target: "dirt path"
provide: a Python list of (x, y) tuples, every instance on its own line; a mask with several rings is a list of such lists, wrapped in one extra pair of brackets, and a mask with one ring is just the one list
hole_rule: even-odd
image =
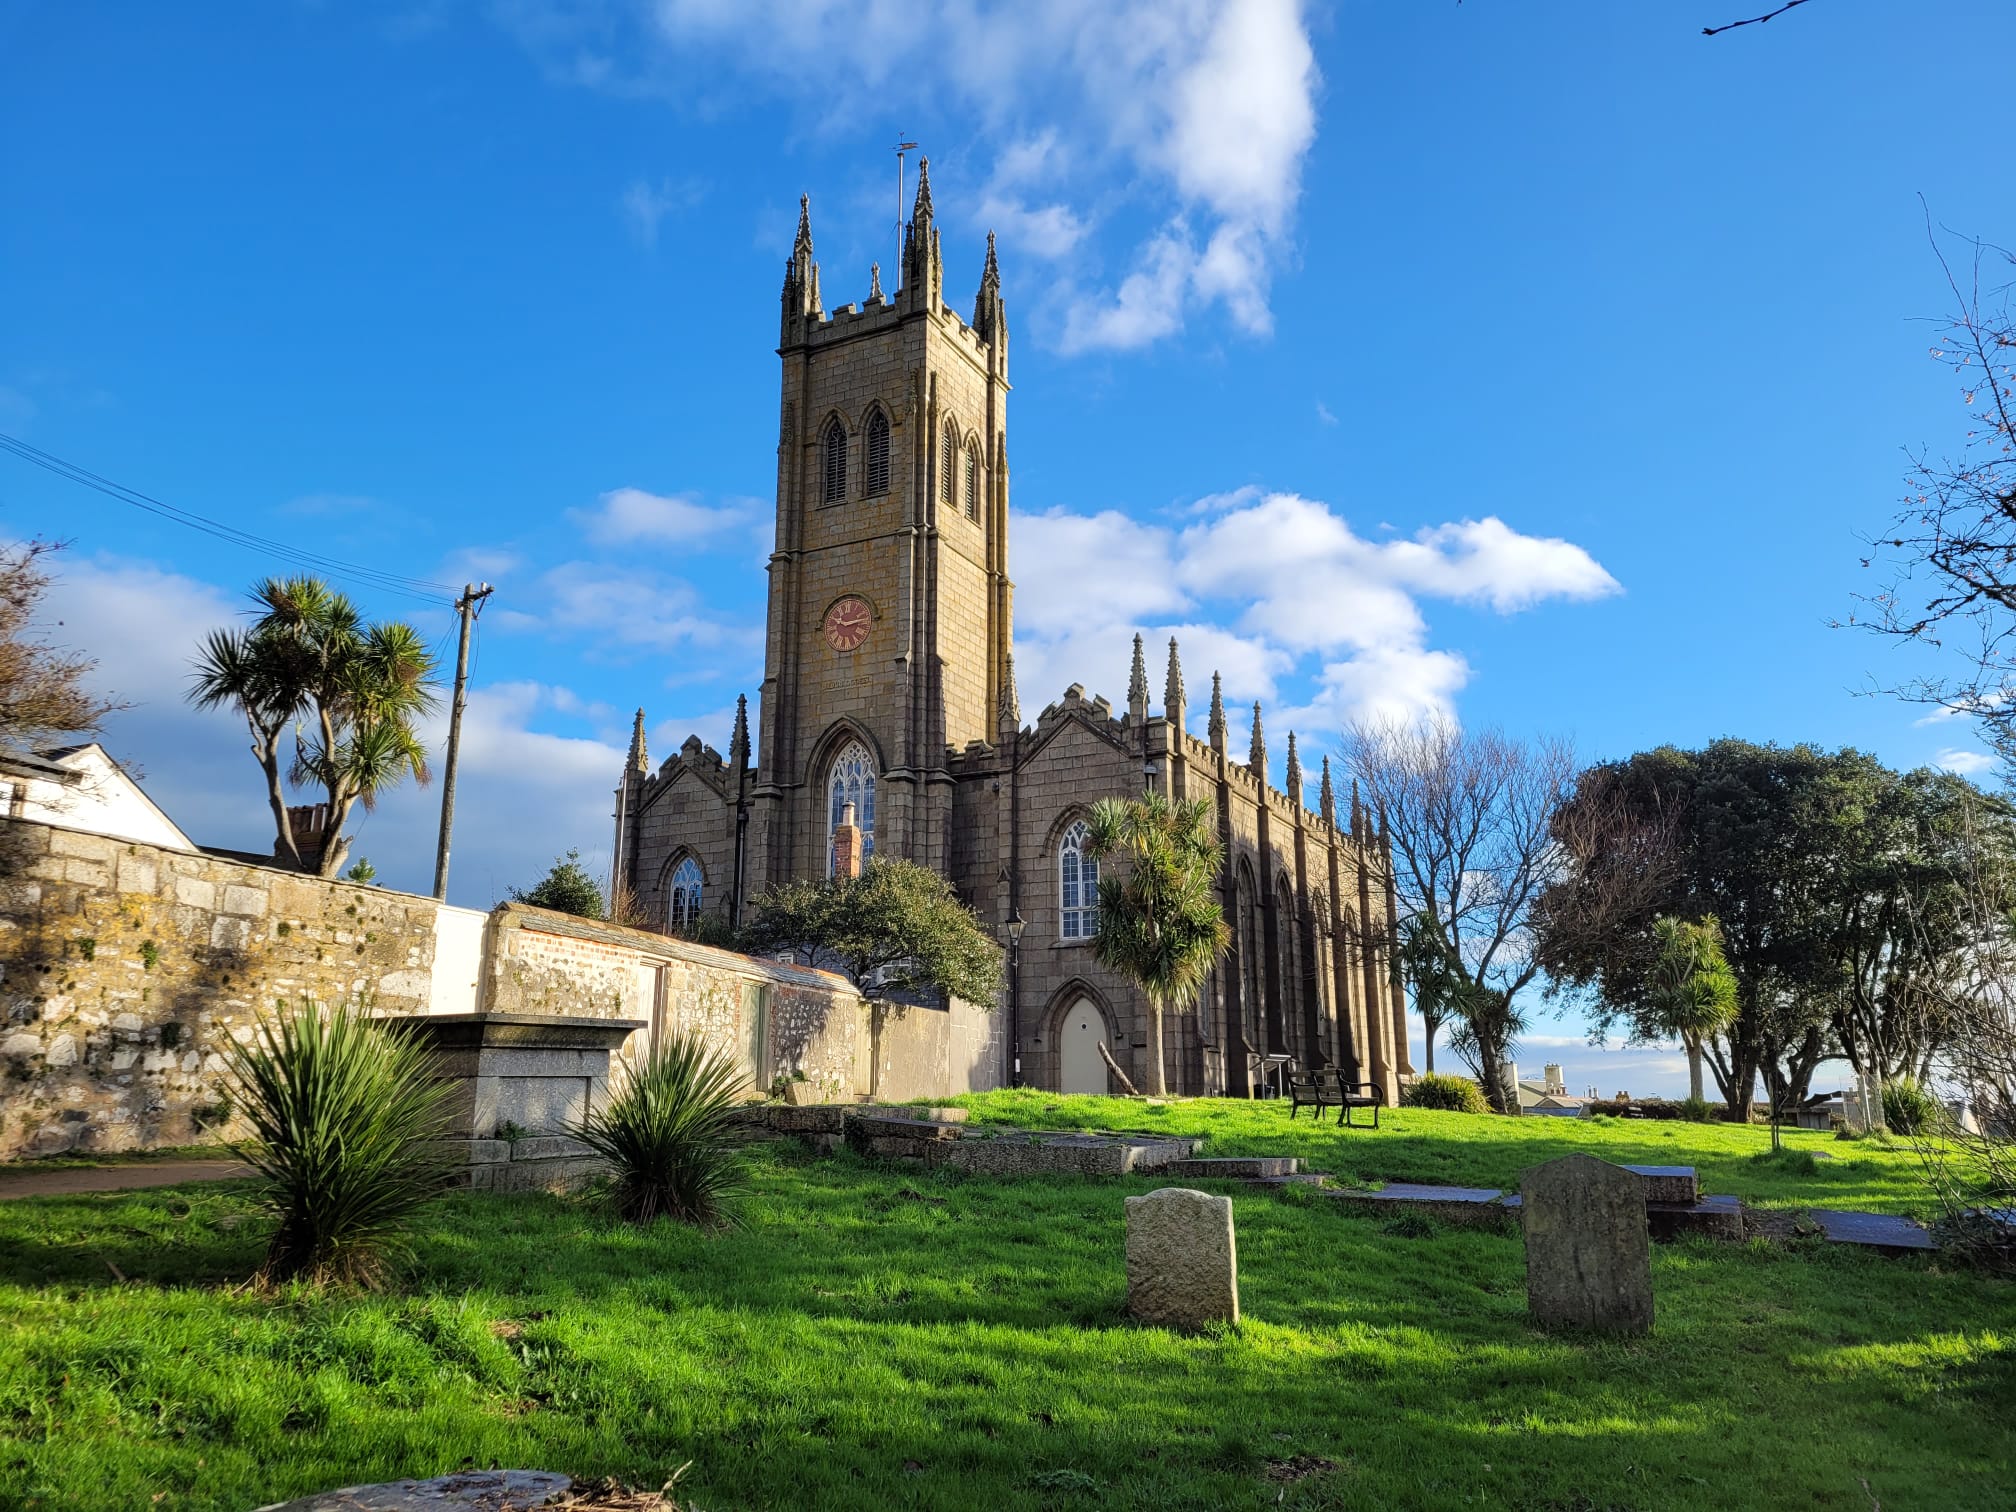
[(0, 1200), (37, 1196), (70, 1195), (152, 1188), (194, 1181), (236, 1179), (254, 1174), (249, 1167), (238, 1161), (226, 1159), (167, 1160), (98, 1167), (0, 1170)]

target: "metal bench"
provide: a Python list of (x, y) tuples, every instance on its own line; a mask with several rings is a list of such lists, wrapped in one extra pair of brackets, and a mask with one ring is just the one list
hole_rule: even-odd
[(1339, 1124), (1356, 1127), (1351, 1114), (1355, 1108), (1372, 1109), (1372, 1128), (1379, 1128), (1379, 1111), (1383, 1104), (1383, 1095), (1376, 1084), (1369, 1082), (1347, 1083), (1335, 1069), (1292, 1075), (1288, 1078), (1291, 1101), (1291, 1122), (1301, 1106), (1312, 1106), (1316, 1122), (1320, 1122), (1323, 1108), (1330, 1107), (1339, 1108)]

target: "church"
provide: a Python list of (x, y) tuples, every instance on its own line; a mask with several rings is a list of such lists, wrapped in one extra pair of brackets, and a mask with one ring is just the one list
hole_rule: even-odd
[(1106, 1059), (1147, 1086), (1145, 997), (1095, 959), (1097, 865), (1084, 851), (1086, 810), (1095, 799), (1152, 790), (1213, 804), (1226, 858), (1220, 889), (1233, 943), (1191, 1008), (1167, 1016), (1164, 1073), (1173, 1094), (1249, 1096), (1293, 1070), (1331, 1068), (1381, 1088), (1390, 1106), (1411, 1069), (1395, 945), (1393, 879), (1387, 845), (1352, 793), (1341, 811), (1326, 756), (1312, 812), (1294, 734), (1287, 735), (1284, 788), (1270, 786), (1261, 706), (1254, 704), (1247, 761), (1229, 758), (1227, 714), (1213, 674), (1206, 740), (1187, 732), (1188, 695), (1176, 641), (1170, 641), (1156, 713), (1141, 636), (1135, 636), (1125, 708), (1074, 685), (1025, 724), (1014, 677), (1007, 437), (1008, 328), (992, 234), (969, 322), (946, 304), (927, 162), (922, 163), (895, 296), (884, 295), (878, 268), (865, 303), (824, 308), (806, 200), (783, 280), (775, 527), (757, 749), (741, 699), (727, 758), (693, 737), (653, 771), (640, 714), (616, 797), (614, 871), (656, 927), (684, 934), (704, 915), (732, 925), (747, 901), (772, 882), (832, 872), (834, 832), (851, 804), (863, 854), (904, 857), (939, 871), (1009, 951), (997, 1082), (1079, 1093), (1119, 1090)]

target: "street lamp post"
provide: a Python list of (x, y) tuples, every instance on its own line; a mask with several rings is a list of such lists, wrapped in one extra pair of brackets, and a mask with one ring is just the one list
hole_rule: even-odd
[(1027, 925), (1017, 909), (1012, 915), (1007, 925), (1009, 940), (1009, 968), (1011, 1063), (1011, 1086), (1019, 1088), (1023, 1085), (1020, 1051), (1020, 1015), (1019, 942)]

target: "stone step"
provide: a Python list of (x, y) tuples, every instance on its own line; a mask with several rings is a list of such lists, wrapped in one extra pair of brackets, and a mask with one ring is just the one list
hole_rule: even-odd
[(956, 1140), (961, 1136), (957, 1125), (923, 1119), (849, 1111), (844, 1118), (845, 1129), (850, 1139), (898, 1138), (925, 1141)]
[(1671, 1204), (1692, 1205), (1700, 1201), (1698, 1176), (1693, 1166), (1628, 1165), (1623, 1167), (1645, 1179), (1646, 1201)]
[(964, 1124), (970, 1120), (970, 1110), (963, 1107), (941, 1107), (906, 1105), (868, 1104), (849, 1110), (856, 1116), (886, 1117), (942, 1124)]
[(1172, 1162), (1167, 1169), (1169, 1174), (1181, 1176), (1228, 1178), (1266, 1178), (1290, 1176), (1300, 1171), (1299, 1157), (1218, 1157), (1182, 1159)]
[(1669, 1240), (1689, 1235), (1739, 1242), (1746, 1235), (1742, 1204), (1733, 1196), (1708, 1196), (1694, 1203), (1672, 1203), (1648, 1201), (1646, 1207), (1649, 1229), (1654, 1240)]
[(1278, 1188), (1292, 1186), (1327, 1188), (1330, 1178), (1327, 1173), (1315, 1172), (1294, 1172), (1281, 1175), (1246, 1178), (1247, 1185), (1264, 1188)]

